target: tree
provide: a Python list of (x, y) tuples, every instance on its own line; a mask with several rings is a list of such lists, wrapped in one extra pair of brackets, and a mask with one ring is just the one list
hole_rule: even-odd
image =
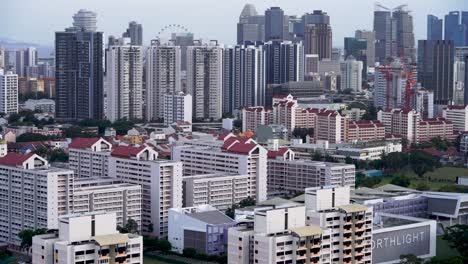
[(321, 161), (322, 159), (321, 154), (319, 152), (315, 152), (310, 156), (312, 156), (312, 160), (315, 161)]
[(400, 258), (400, 263), (403, 264), (423, 264), (424, 262), (424, 260), (412, 254), (408, 254), (406, 255), (401, 255)]
[(22, 134), (16, 138), (16, 142), (27, 142), (40, 141), (44, 141), (49, 139), (48, 137), (40, 134), (32, 133), (24, 133)]
[(239, 206), (242, 207), (254, 206), (256, 203), (256, 202), (253, 198), (249, 196), (250, 197), (248, 197), (244, 199), (239, 202)]
[(126, 224), (125, 227), (126, 228), (128, 233), (132, 233), (133, 234), (138, 233), (138, 223), (134, 220), (130, 218), (131, 219), (128, 219)]
[(242, 128), (242, 119), (235, 119), (233, 122), (233, 127), (238, 129), (241, 130)]
[(407, 156), (405, 153), (397, 152), (393, 152), (386, 155), (382, 155), (382, 164), (384, 169), (388, 171), (393, 172), (400, 170), (403, 167), (407, 165)]
[(448, 149), (447, 142), (443, 140), (439, 137), (435, 137), (430, 140), (430, 141), (433, 147), (437, 149), (438, 150), (442, 151), (446, 151)]
[(410, 154), (410, 164), (413, 170), (419, 177), (423, 177), (426, 172), (434, 171), (435, 169), (436, 168), (440, 166), (440, 163), (431, 155), (420, 150), (413, 150)]
[(134, 127), (135, 123), (126, 119), (127, 118), (123, 118), (123, 119), (116, 120), (112, 125), (112, 126), (116, 131), (117, 135), (126, 135), (128, 131)]
[(166, 240), (159, 240), (158, 247), (160, 251), (164, 254), (167, 254), (172, 248), (172, 246), (170, 242)]
[(411, 184), (411, 180), (407, 177), (403, 175), (400, 175), (393, 178), (392, 179), (390, 183), (396, 185), (403, 187), (407, 187)]
[(29, 250), (29, 249), (32, 245), (32, 239), (34, 236), (43, 234), (47, 233), (47, 229), (41, 229), (33, 230), (29, 229), (25, 229), (21, 231), (20, 231), (18, 235), (18, 236), (21, 240), (21, 248), (26, 249), (28, 252)]
[(377, 110), (373, 105), (369, 107), (366, 112), (362, 117), (363, 120), (376, 120), (377, 118)]
[(233, 219), (234, 219), (235, 215), (235, 210), (236, 208), (237, 210), (238, 206), (237, 204), (233, 204), (230, 208), (229, 206), (225, 213), (228, 216)]
[(61, 149), (55, 149), (57, 150), (53, 150), (50, 155), (49, 161), (52, 162), (56, 161), (61, 162), (68, 162), (69, 158), (69, 155)]
[(435, 257), (424, 263), (427, 264), (462, 264), (466, 263), (463, 258), (464, 257), (456, 256), (455, 256), (447, 258)]
[(295, 128), (293, 131), (292, 135), (296, 138), (301, 138), (305, 143), (307, 135), (309, 135), (313, 134), (314, 131), (313, 128)]
[(184, 248), (183, 251), (183, 256), (189, 258), (194, 258), (197, 254), (197, 253), (196, 249), (192, 248)]
[(345, 161), (346, 164), (353, 164), (353, 160), (350, 156), (346, 156)]
[(453, 226), (449, 227), (446, 228), (443, 236), (442, 239), (448, 241), (448, 242), (451, 247), (456, 249), (463, 258), (468, 258), (468, 225), (462, 225), (458, 224)]

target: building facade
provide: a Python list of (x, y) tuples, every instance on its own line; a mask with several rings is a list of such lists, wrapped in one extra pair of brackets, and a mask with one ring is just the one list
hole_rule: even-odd
[(7, 114), (11, 114), (18, 113), (18, 75), (14, 74), (10, 71), (4, 72), (4, 70), (0, 69), (0, 112)]

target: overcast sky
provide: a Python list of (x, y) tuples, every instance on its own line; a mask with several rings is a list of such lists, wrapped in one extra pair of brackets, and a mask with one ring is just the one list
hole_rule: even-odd
[[(372, 29), (374, 0), (221, 0), (71, 0), (1, 0), (0, 25), (0, 37), (42, 44), (53, 45), (55, 32), (72, 25), (72, 15), (81, 8), (92, 10), (98, 13), (98, 29), (108, 35), (120, 35), (126, 28), (129, 21), (134, 20), (143, 24), (144, 40), (145, 44), (149, 44), (150, 39), (157, 35), (161, 28), (169, 24), (182, 24), (188, 28), (194, 33), (196, 38), (209, 39), (217, 39), (224, 44), (234, 44), (236, 40), (236, 24), (240, 13), (245, 3), (253, 3), (259, 13), (263, 13), (267, 7), (278, 5), (289, 15), (301, 15), (306, 12), (311, 12), (315, 9), (322, 9), (331, 16), (334, 46), (343, 46), (343, 38), (347, 36), (353, 36), (356, 29)], [(382, 0), (379, 2), (391, 8), (404, 3), (408, 3), (414, 17), (416, 39), (424, 39), (426, 32), (426, 14), (441, 16), (452, 10), (468, 10), (468, 0)]]

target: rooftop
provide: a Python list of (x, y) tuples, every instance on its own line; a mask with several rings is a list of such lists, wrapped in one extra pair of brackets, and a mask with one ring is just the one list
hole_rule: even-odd
[(213, 225), (220, 224), (230, 223), (234, 222), (234, 220), (217, 210), (213, 210), (211, 211), (197, 212), (188, 214), (189, 216), (193, 218), (209, 224), (215, 224)]
[(368, 209), (368, 207), (363, 205), (357, 204), (350, 204), (346, 205), (338, 206), (338, 208), (343, 210), (347, 213), (354, 213), (358, 212), (367, 211)]
[(306, 226), (302, 227), (294, 228), (290, 229), (291, 232), (302, 238), (303, 237), (307, 237), (320, 235), (323, 233), (322, 229), (318, 226)]

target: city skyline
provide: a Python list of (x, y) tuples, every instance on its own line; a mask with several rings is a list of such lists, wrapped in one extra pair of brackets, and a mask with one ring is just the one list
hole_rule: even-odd
[[(372, 29), (374, 5), (374, 0), (365, 0), (354, 3), (344, 3), (338, 0), (320, 1), (313, 3), (303, 0), (294, 1), (294, 3), (282, 0), (270, 1), (224, 1), (222, 5), (218, 1), (210, 0), (204, 0), (200, 2), (191, 2), (180, 0), (176, 0), (169, 3), (153, 2), (138, 0), (130, 2), (105, 0), (96, 3), (90, 0), (68, 3), (56, 0), (21, 0), (12, 2), (8, 2), (3, 5), (5, 12), (1, 19), (0, 38), (6, 38), (18, 41), (25, 41), (53, 47), (54, 32), (62, 30), (71, 23), (71, 16), (79, 9), (87, 9), (97, 13), (98, 31), (104, 32), (106, 36), (112, 35), (119, 36), (127, 28), (129, 20), (143, 24), (144, 34), (143, 44), (149, 47), (150, 39), (154, 38), (163, 27), (170, 24), (179, 24), (188, 28), (196, 37), (207, 41), (213, 39), (227, 45), (234, 45), (236, 41), (236, 24), (243, 7), (247, 3), (254, 4), (259, 14), (263, 14), (268, 7), (275, 6), (280, 6), (287, 15), (302, 15), (317, 9), (321, 9), (331, 17), (331, 23), (333, 30), (333, 47), (343, 47), (343, 37), (352, 37), (356, 29)], [(424, 39), (426, 35), (426, 21), (428, 13), (441, 17), (448, 12), (464, 9), (463, 0), (450, 0), (442, 2), (434, 0), (424, 1), (417, 0), (408, 3), (408, 7), (412, 12), (414, 19), (416, 40)], [(385, 0), (380, 3), (391, 8), (406, 3), (401, 0)], [(55, 8), (41, 10), (41, 16), (37, 16), (33, 13), (38, 7), (51, 5)], [(33, 21), (18, 31), (18, 22), (24, 19)], [(38, 27), (32, 27), (28, 25), (42, 25)], [(180, 6), (185, 6), (184, 10), (180, 10)], [(196, 10), (196, 12), (189, 12), (185, 10)], [(217, 20), (217, 23), (211, 23), (212, 20)], [(338, 3), (342, 8), (336, 8)]]

